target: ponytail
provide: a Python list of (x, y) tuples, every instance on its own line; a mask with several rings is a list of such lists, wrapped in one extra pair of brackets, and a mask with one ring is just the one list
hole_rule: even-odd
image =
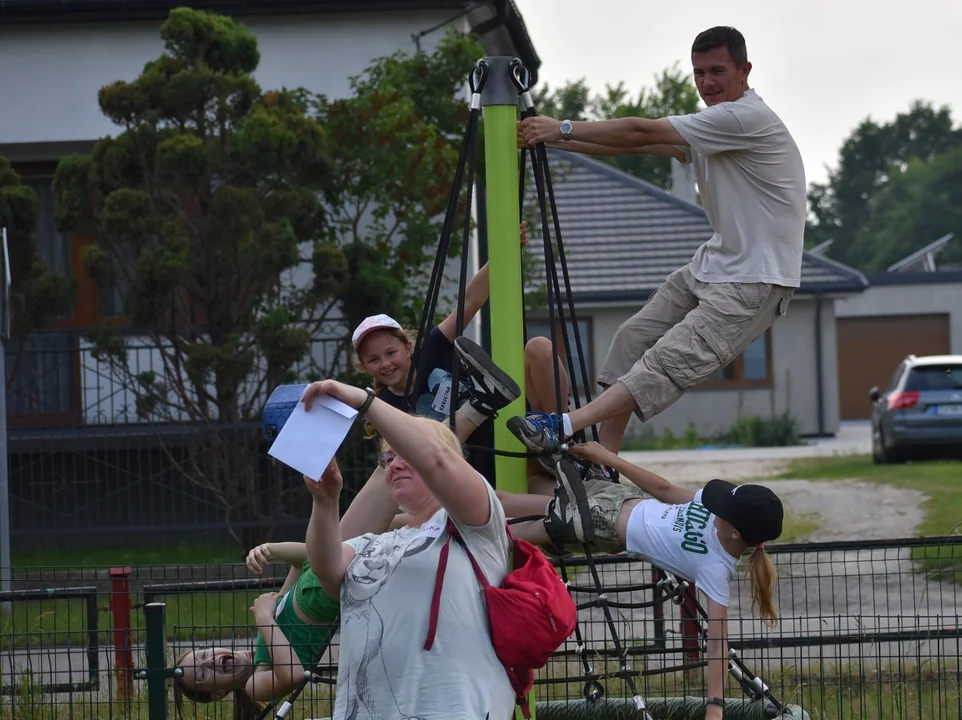
[(752, 588), (752, 612), (758, 614), (770, 628), (774, 628), (777, 623), (778, 615), (774, 603), (774, 594), (777, 578), (777, 570), (762, 545), (757, 545), (748, 559), (748, 572), (750, 576)]

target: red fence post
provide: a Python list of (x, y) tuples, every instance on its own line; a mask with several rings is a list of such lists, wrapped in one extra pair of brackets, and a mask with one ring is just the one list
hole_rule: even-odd
[(115, 675), (118, 687), (118, 694), (123, 699), (131, 698), (132, 691), (132, 676), (134, 667), (131, 643), (131, 632), (130, 568), (111, 568), (109, 573), (111, 580), (111, 596), (110, 603), (113, 620), (113, 641), (115, 653)]
[(699, 627), (697, 621), (698, 613), (695, 601), (696, 585), (691, 583), (689, 590), (685, 592), (683, 604), (681, 606), (681, 623), (682, 645), (686, 662), (700, 662), (700, 642)]

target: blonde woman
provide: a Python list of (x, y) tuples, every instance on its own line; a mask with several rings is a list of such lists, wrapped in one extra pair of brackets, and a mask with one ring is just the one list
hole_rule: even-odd
[(373, 392), (326, 379), (310, 385), (303, 396), (307, 411), (318, 396), (331, 396), (360, 411), (383, 439), (379, 461), (387, 487), (407, 518), (404, 527), (385, 533), (370, 533), (342, 542), (337, 516), (340, 482), (305, 482), (315, 499), (306, 539), (309, 563), (328, 596), (340, 598), (341, 612), (338, 678), (333, 720), (365, 720), (377, 718), (489, 718), (499, 720), (512, 716), (516, 698), (509, 678), (491, 643), (486, 603), (468, 556), (457, 543), (450, 544), (433, 645), (425, 651), (436, 575), (451, 519), (490, 584), (499, 586), (509, 571), (509, 544), (504, 513), (492, 487), (463, 458), (460, 442), (445, 423), (404, 413), (376, 397)]
[[(722, 480), (713, 480), (697, 491), (678, 486), (619, 457), (595, 441), (571, 447), (571, 454), (592, 463), (610, 466), (634, 485), (589, 479), (584, 482), (596, 539), (590, 545), (594, 552), (609, 553), (627, 552), (641, 555), (656, 566), (692, 582), (708, 597), (708, 696), (707, 720), (722, 719), (724, 681), (727, 670), (727, 613), (730, 581), (734, 579), (738, 561), (746, 555), (752, 590), (752, 609), (772, 627), (778, 618), (773, 599), (777, 573), (763, 545), (782, 535), (783, 506), (776, 494), (764, 486), (749, 484), (738, 486)], [(579, 511), (560, 483), (552, 499), (537, 495), (497, 493), (508, 517), (544, 515), (544, 520), (523, 522), (512, 526), (514, 535), (554, 553), (578, 552), (585, 540)], [(569, 459), (559, 462), (560, 472), (577, 472)]]

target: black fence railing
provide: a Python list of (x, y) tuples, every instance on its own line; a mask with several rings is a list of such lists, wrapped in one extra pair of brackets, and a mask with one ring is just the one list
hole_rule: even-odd
[[(257, 420), (238, 424), (189, 422), (191, 417), (145, 420), (136, 413), (137, 393), (131, 384), (95, 358), (80, 332), (37, 333), (24, 350), (7, 347), (8, 462), (12, 552), (19, 565), (45, 563), (51, 549), (67, 549), (87, 562), (100, 556), (138, 564), (187, 561), (236, 560), (241, 552), (260, 539), (302, 538), (309, 508), (300, 478), (268, 456)], [(309, 357), (296, 369), (301, 381), (342, 372), (348, 366), (343, 337), (316, 338)], [(339, 457), (345, 477), (347, 502), (374, 467), (375, 448), (363, 440), (357, 427)], [(157, 348), (142, 344), (130, 356), (136, 371), (163, 373), (166, 367)], [(125, 547), (125, 555), (110, 554), (116, 547)]]
[[(920, 720), (962, 718), (962, 665), (960, 656), (962, 592), (962, 537), (951, 537), (782, 545), (769, 548), (779, 572), (777, 599), (780, 623), (770, 630), (751, 614), (748, 578), (741, 572), (733, 587), (729, 616), (729, 642), (734, 653), (726, 690), (731, 706), (725, 717), (766, 717), (771, 708), (784, 707), (799, 717), (838, 720), (861, 718)], [(148, 676), (157, 688), (161, 670), (167, 691), (162, 700), (173, 719), (170, 679), (178, 662), (189, 662), (191, 651), (214, 647), (249, 651), (254, 641), (250, 608), (258, 594), (279, 588), (287, 569), (275, 563), (264, 576), (253, 578), (240, 563), (151, 567), (16, 569), (13, 592), (0, 598), (11, 606), (0, 623), (3, 695), (0, 718), (148, 718), (149, 703), (161, 702), (147, 691)], [(628, 659), (624, 668), (616, 654), (583, 561), (575, 558), (565, 562), (571, 588), (580, 606), (579, 622), (586, 652), (583, 657), (573, 635), (537, 675), (535, 694), (539, 718), (632, 717), (621, 703), (628, 693), (623, 673), (630, 672), (655, 717), (689, 717), (681, 711), (703, 712), (707, 661), (699, 613), (671, 580), (640, 559), (619, 556), (598, 558), (598, 571)], [(294, 702), (289, 718), (323, 718), (331, 716), (337, 652), (337, 636), (318, 662), (317, 677)], [(162, 607), (166, 665), (150, 676), (146, 663), (146, 609)], [(231, 699), (211, 704), (187, 704), (188, 718), (231, 718)], [(601, 701), (585, 702), (588, 687), (601, 688)], [(766, 687), (768, 700), (751, 699)]]

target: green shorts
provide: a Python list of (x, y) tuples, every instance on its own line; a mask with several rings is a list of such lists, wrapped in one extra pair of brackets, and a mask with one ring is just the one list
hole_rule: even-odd
[[(305, 670), (312, 669), (328, 646), (334, 630), (332, 626), (339, 614), (339, 601), (330, 598), (322, 589), (316, 576), (311, 572), (308, 564), (304, 562), (302, 575), (292, 589), (287, 591), (278, 601), (279, 611), (275, 609), (275, 622), (288, 641)], [(273, 665), (271, 653), (262, 633), (258, 632), (254, 652), (253, 664)], [(319, 624), (306, 624), (298, 617), (294, 608), (295, 599), (303, 613)]]

